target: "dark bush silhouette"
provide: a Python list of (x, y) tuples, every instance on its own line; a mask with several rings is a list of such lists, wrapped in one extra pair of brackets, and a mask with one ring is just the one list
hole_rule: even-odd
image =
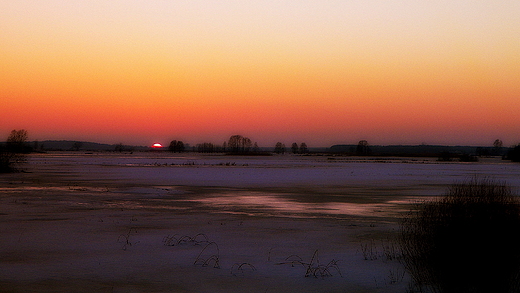
[(441, 292), (445, 293), (486, 292), (520, 292), (520, 203), (507, 185), (490, 180), (475, 178), (467, 182), (452, 185), (444, 197), (431, 202), (424, 203), (404, 218), (401, 227), (400, 241), (405, 265), (420, 292)]
[(445, 162), (447, 162), (452, 161), (452, 160), (454, 156), (451, 152), (447, 151), (442, 151), (444, 152), (441, 152), (438, 158), (438, 161)]
[(478, 156), (474, 155), (466, 154), (462, 154), (461, 156), (460, 154), (459, 160), (462, 162), (478, 162), (479, 160)]
[(124, 150), (124, 145), (121, 143), (119, 143), (114, 146), (114, 151), (119, 152), (123, 152)]
[(518, 145), (509, 149), (509, 150), (505, 158), (505, 159), (510, 160), (514, 162), (520, 162), (520, 145)]
[(14, 172), (19, 170), (17, 167), (26, 161), (26, 156), (25, 154), (30, 152), (31, 148), (26, 145), (26, 141), (28, 136), (26, 130), (22, 129), (23, 130), (12, 130), (6, 141), (5, 146), (0, 146), (0, 173)]
[(6, 150), (4, 146), (0, 146), (0, 173), (7, 173), (15, 171), (15, 169), (13, 165), (14, 164), (14, 160), (13, 158), (14, 154)]
[(77, 141), (75, 142), (74, 142), (71, 148), (71, 150), (75, 151), (79, 151), (82, 148), (83, 144), (82, 142)]

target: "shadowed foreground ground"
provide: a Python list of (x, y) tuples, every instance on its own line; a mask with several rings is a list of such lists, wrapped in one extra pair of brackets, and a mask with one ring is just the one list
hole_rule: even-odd
[[(0, 177), (0, 292), (405, 292), (408, 278), (399, 262), (383, 255), (391, 251), (388, 240), (395, 234), (398, 213), (406, 209), (409, 201), (435, 192), (443, 187), (443, 181), (431, 189), (427, 188), (429, 181), (423, 182), (419, 192), (410, 182), (393, 185), (382, 179), (380, 186), (364, 185), (363, 180), (347, 182), (288, 182), (247, 177), (236, 179), (233, 184), (214, 184), (211, 178), (197, 177), (196, 173), (219, 174), (225, 172), (246, 173), (257, 167), (250, 165), (236, 168), (221, 166), (199, 167), (122, 166), (102, 162), (88, 165), (76, 164), (74, 158), (56, 160), (43, 157), (34, 158), (28, 173), (7, 174)], [(330, 172), (307, 164), (302, 173), (309, 172)], [(292, 167), (276, 167), (274, 172), (289, 172)], [(332, 170), (348, 173), (343, 167)], [(182, 241), (196, 236), (196, 241)], [(219, 268), (214, 268), (217, 259)]]

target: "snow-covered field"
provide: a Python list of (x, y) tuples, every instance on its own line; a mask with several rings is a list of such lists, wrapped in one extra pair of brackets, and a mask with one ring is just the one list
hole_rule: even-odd
[(494, 158), (485, 158), (477, 163), (438, 163), (434, 159), (414, 158), (369, 158), (285, 155), (260, 157), (178, 154), (153, 152), (132, 154), (82, 153), (31, 154), (26, 173), (0, 174), (0, 292), (406, 292), (408, 278), (399, 262), (391, 239), (397, 233), (399, 216), (410, 208), (410, 204), (444, 194), (447, 185), (476, 176), (504, 181), (516, 190), (520, 188), (520, 165)]

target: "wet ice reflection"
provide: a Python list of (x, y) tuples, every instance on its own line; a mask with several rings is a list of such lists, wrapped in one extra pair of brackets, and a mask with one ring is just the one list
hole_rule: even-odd
[(259, 192), (254, 192), (242, 193), (238, 192), (234, 193), (217, 194), (213, 196), (195, 199), (195, 201), (203, 203), (208, 206), (216, 208), (226, 212), (263, 211), (275, 215), (283, 215), (287, 216), (289, 214), (294, 216), (301, 215), (323, 214), (336, 215), (369, 216), (382, 217), (391, 216), (406, 211), (406, 207), (411, 201), (407, 200), (391, 201), (379, 203), (328, 202), (319, 203), (313, 202), (302, 202), (293, 200), (283, 197), (283, 195), (271, 195)]

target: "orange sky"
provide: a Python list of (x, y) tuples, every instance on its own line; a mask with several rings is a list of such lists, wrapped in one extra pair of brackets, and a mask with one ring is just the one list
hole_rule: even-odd
[(243, 134), (262, 146), (305, 141), (310, 146), (327, 146), (338, 143), (354, 143), (363, 138), (373, 144), (454, 144), (490, 145), (499, 137), (507, 145), (520, 143), (520, 19), (520, 3), (516, 1), (469, 1), (422, 3), (415, 1), (325, 1), (134, 1), (22, 1), (0, 2), (0, 98), (2, 113), (0, 117), (0, 134), (7, 136), (11, 129), (27, 129), (31, 140), (66, 139), (145, 145), (177, 139), (193, 144), (208, 141), (220, 144), (234, 134)]

